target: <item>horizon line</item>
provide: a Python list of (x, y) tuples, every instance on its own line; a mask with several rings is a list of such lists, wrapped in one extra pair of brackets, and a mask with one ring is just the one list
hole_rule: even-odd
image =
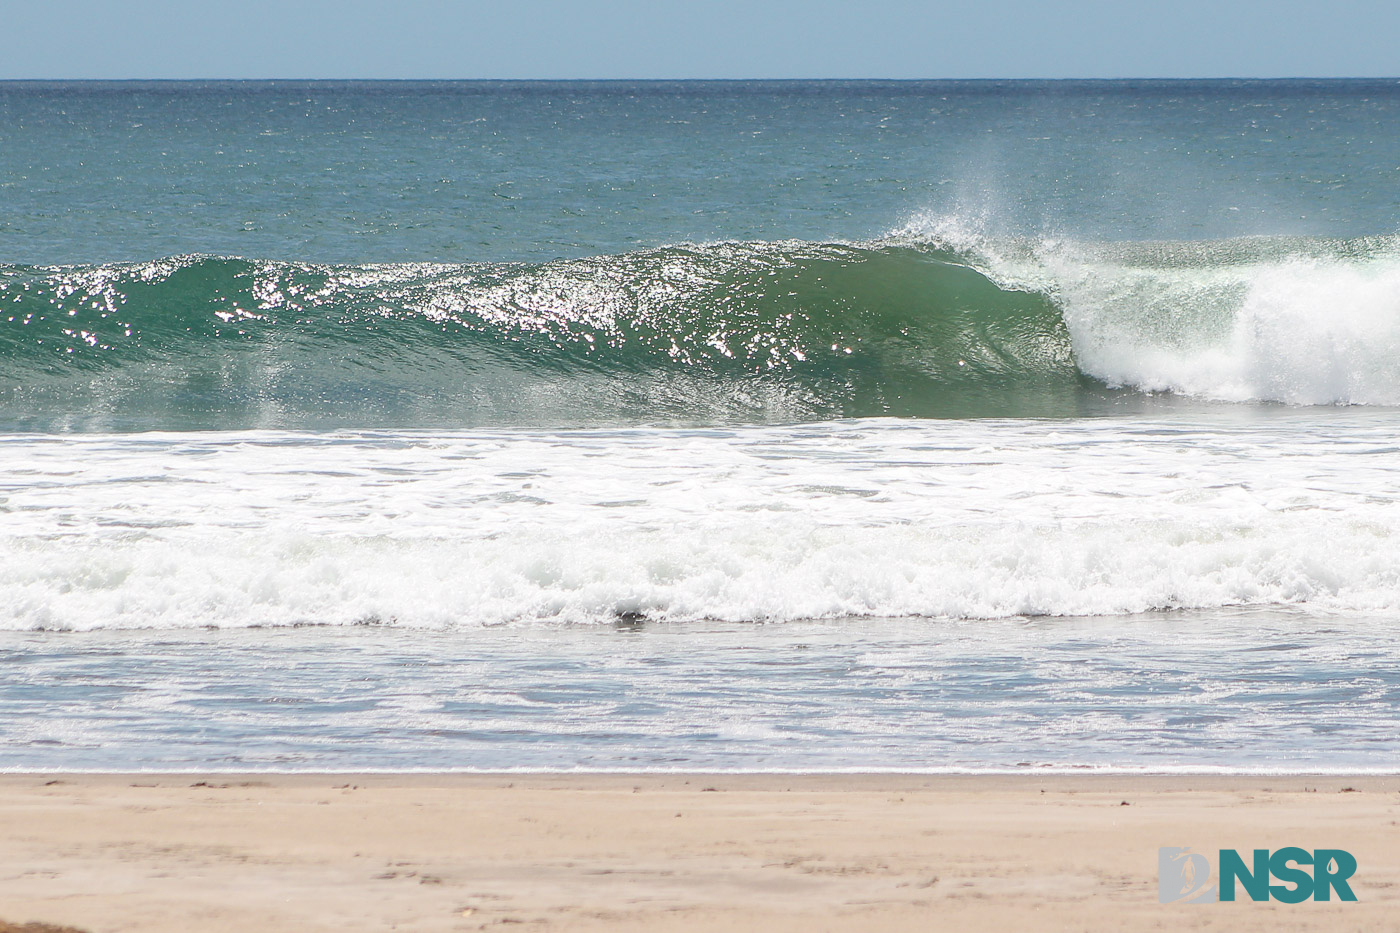
[(386, 82), (420, 83), (424, 82), (457, 83), (741, 83), (749, 82), (794, 83), (846, 82), (897, 83), (962, 82), (972, 83), (1023, 82), (1105, 83), (1135, 81), (1160, 82), (1248, 81), (1257, 82), (1312, 81), (1400, 81), (1400, 74), (1392, 75), (1275, 75), (1153, 76), (1149, 75), (1102, 77), (1081, 76), (1041, 77), (1028, 76), (976, 77), (634, 77), (310, 77), (285, 76), (95, 77), (0, 77), (0, 83), (79, 82), (102, 83), (277, 82), (313, 83)]

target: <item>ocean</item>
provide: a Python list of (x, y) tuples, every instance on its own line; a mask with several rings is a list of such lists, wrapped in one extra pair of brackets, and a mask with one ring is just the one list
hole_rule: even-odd
[(1396, 771), (1400, 737), (1400, 80), (1003, 82), (0, 82), (0, 770), (1193, 771)]

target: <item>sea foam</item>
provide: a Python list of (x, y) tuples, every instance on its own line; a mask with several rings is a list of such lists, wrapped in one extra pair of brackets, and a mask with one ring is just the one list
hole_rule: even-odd
[(1400, 498), (1393, 467), (1398, 452), (1387, 425), (1362, 417), (1310, 421), (1294, 415), (1275, 424), (1194, 426), (1158, 422), (918, 422), (883, 420), (732, 430), (303, 435), (268, 433), (6, 438), (1, 445), (10, 533), (1, 544), (0, 628), (30, 630), (360, 623), (430, 628), (551, 623), (609, 623), (624, 619), (785, 621), (806, 618), (872, 616), (967, 618), (1051, 615), (1116, 615), (1171, 608), (1296, 605), (1337, 612), (1400, 610)]

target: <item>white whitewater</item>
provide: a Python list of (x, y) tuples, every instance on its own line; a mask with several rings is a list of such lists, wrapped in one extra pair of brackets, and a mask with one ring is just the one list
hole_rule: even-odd
[(1295, 405), (1400, 405), (1400, 236), (1379, 236), (1351, 239), (1261, 237), (1191, 242), (1086, 243), (1052, 238), (999, 240), (983, 233), (977, 223), (959, 216), (918, 217), (891, 236), (891, 242), (929, 243), (952, 251), (1003, 287), (1051, 295), (1064, 316), (1080, 371), (1113, 386), (1233, 402), (1277, 402)]
[(0, 628), (70, 630), (374, 623), (417, 628), (465, 628), (501, 624), (612, 622), (622, 613), (662, 620), (776, 621), (849, 616), (1006, 617), (1020, 615), (1114, 615), (1164, 609), (1291, 605), (1335, 613), (1400, 610), (1400, 449), (1385, 418), (1358, 410), (1295, 410), (1231, 421), (1228, 410), (1214, 421), (862, 421), (729, 429), (463, 433), (16, 435), (0, 439), (1, 506), (7, 533), (0, 541)]

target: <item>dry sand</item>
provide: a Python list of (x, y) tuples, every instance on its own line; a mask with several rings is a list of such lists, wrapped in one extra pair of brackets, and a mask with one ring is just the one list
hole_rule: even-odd
[[(725, 931), (1134, 930), (1397, 930), (1400, 921), (1400, 778), (1032, 776), (421, 776), (290, 776), (12, 775), (0, 777), (0, 918), (16, 924), (39, 921), (90, 930), (160, 933), (413, 930)], [(1217, 848), (1342, 847), (1357, 856), (1356, 903), (1160, 905), (1156, 889), (1157, 848), (1174, 844), (1213, 854)]]

